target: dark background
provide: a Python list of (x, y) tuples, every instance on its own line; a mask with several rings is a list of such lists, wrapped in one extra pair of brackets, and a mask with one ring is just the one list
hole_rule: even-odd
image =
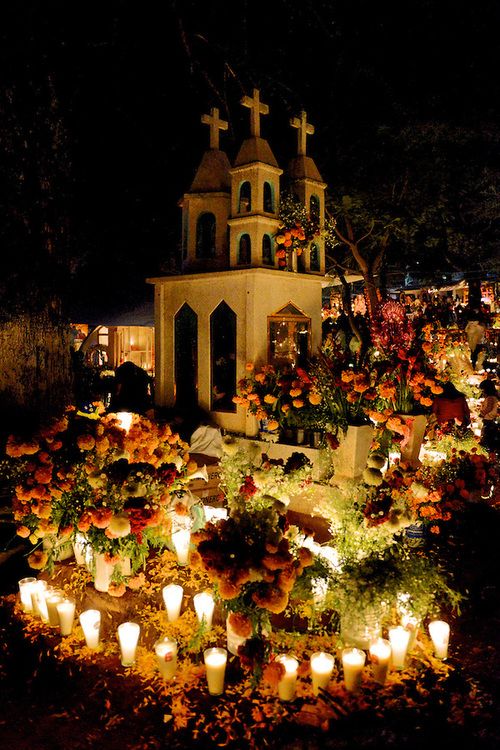
[(218, 105), (231, 130), (220, 138), (231, 159), (248, 131), (248, 111), (238, 104), (242, 95), (258, 87), (272, 114), (262, 119), (262, 131), (283, 168), (296, 149), (296, 134), (287, 121), (303, 107), (317, 130), (307, 145), (333, 195), (348, 158), (363, 160), (373, 147), (374, 135), (380, 128), (430, 121), (485, 128), (499, 120), (499, 3), (493, 0), (464, 3), (450, 0), (407, 0), (403, 3), (354, 0), (271, 0), (130, 2), (115, 0), (96, 2), (19, 1), (0, 11), (0, 83), (18, 93), (14, 106), (20, 118), (38, 94), (50, 79), (64, 133), (68, 175), (66, 208), (74, 262), (71, 300), (75, 310), (127, 307), (152, 292), (144, 278), (170, 271), (180, 232), (179, 199), (188, 188), (208, 141), (208, 128), (200, 123), (200, 115)]

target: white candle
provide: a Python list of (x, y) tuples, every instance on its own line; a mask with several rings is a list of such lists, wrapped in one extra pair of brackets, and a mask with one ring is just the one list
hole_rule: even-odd
[(208, 686), (208, 690), (211, 695), (221, 695), (224, 691), (224, 681), (227, 658), (227, 651), (223, 648), (209, 648), (204, 651), (204, 660), (206, 668), (206, 674)]
[(177, 666), (177, 652), (178, 648), (175, 640), (166, 637), (158, 640), (154, 645), (157, 661), (159, 671), (164, 680), (170, 680), (174, 678)]
[(214, 608), (215, 604), (213, 596), (210, 592), (202, 592), (197, 594), (193, 598), (193, 602), (197, 617), (200, 624), (204, 621), (205, 627), (207, 630), (211, 628)]
[(360, 649), (353, 647), (344, 648), (342, 652), (342, 661), (344, 676), (344, 680), (346, 689), (353, 692), (359, 689), (361, 684), (362, 674), (366, 658), (365, 652)]
[(65, 636), (70, 635), (72, 631), (75, 612), (76, 605), (74, 599), (66, 598), (56, 604), (60, 625), (61, 635)]
[(31, 589), (32, 609), (33, 615), (39, 617), (46, 622), (48, 622), (48, 615), (47, 606), (45, 600), (45, 594), (48, 587), (47, 581), (38, 579)]
[(408, 648), (408, 653), (412, 650), (416, 639), (420, 623), (419, 618), (409, 614), (404, 614), (401, 618), (401, 622), (402, 626), (408, 630), (410, 634)]
[(446, 659), (448, 654), (448, 650), (450, 630), (449, 624), (440, 620), (431, 621), (428, 626), (430, 635), (433, 643), (435, 656), (440, 659)]
[(381, 684), (385, 684), (389, 668), (392, 650), (389, 641), (379, 637), (377, 640), (370, 644), (369, 651), (373, 675), (374, 680)]
[(310, 658), (310, 662), (312, 677), (313, 694), (318, 696), (320, 688), (326, 688), (329, 682), (334, 666), (334, 657), (328, 653), (320, 652), (315, 652)]
[(127, 433), (128, 433), (132, 423), (133, 415), (131, 412), (122, 411), (117, 413), (117, 417), (121, 428)]
[(121, 662), (122, 666), (128, 667), (133, 665), (135, 661), (136, 652), (140, 631), (140, 627), (137, 623), (129, 622), (125, 622), (118, 626), (117, 632), (121, 653)]
[(87, 647), (95, 650), (99, 644), (101, 617), (100, 610), (90, 609), (84, 611), (80, 614), (79, 619), (84, 635)]
[(173, 622), (179, 618), (182, 605), (183, 595), (183, 587), (177, 584), (169, 584), (162, 589), (162, 593), (165, 606), (167, 613), (168, 621)]
[(278, 683), (278, 692), (280, 700), (285, 701), (289, 701), (293, 700), (295, 696), (297, 677), (297, 672), (299, 663), (297, 659), (286, 655), (282, 655), (276, 658), (285, 667), (285, 672), (282, 678)]
[(177, 556), (177, 560), (180, 565), (186, 565), (189, 559), (190, 541), (191, 535), (189, 529), (179, 529), (172, 534), (172, 540)]
[(399, 670), (404, 668), (410, 637), (410, 631), (400, 625), (388, 629), (388, 632), (392, 653), (391, 663), (394, 668)]
[(57, 604), (64, 600), (64, 596), (62, 592), (54, 589), (47, 593), (45, 600), (47, 608), (49, 626), (54, 627), (60, 627), (60, 621), (58, 612), (57, 608)]
[(22, 607), (25, 612), (33, 612), (32, 597), (31, 595), (37, 580), (35, 577), (27, 577), (22, 579), (18, 583), (19, 587), (20, 597)]

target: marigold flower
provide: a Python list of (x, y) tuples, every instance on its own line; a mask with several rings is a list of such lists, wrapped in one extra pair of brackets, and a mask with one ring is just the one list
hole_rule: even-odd
[(298, 409), (303, 407), (304, 405), (304, 401), (300, 399), (293, 399), (292, 403), (294, 407)]
[(320, 404), (322, 400), (322, 395), (317, 392), (313, 391), (308, 394), (308, 399), (311, 404), (312, 405), (316, 405)]
[(48, 553), (42, 550), (36, 550), (28, 556), (28, 564), (32, 569), (41, 570), (45, 567), (48, 561)]
[(107, 593), (111, 596), (118, 598), (124, 595), (126, 591), (126, 587), (123, 582), (119, 584), (114, 583), (110, 583)]
[(23, 526), (18, 527), (16, 530), (16, 534), (21, 537), (23, 538), (27, 538), (29, 537), (31, 532), (29, 528), (28, 527), (23, 525)]
[(252, 624), (249, 618), (243, 614), (235, 612), (231, 612), (228, 617), (228, 619), (230, 626), (235, 633), (237, 635), (244, 638), (249, 638), (252, 634)]
[(300, 388), (292, 388), (289, 393), (291, 394), (289, 395), (293, 398), (300, 396), (302, 393), (302, 389)]
[(93, 436), (89, 434), (84, 434), (77, 437), (77, 446), (82, 450), (88, 451), (93, 449), (95, 445), (95, 440)]
[(264, 397), (264, 402), (271, 405), (275, 404), (277, 400), (277, 397), (271, 394), (266, 394)]
[(245, 370), (249, 372), (252, 372), (254, 369), (254, 364), (251, 362), (247, 362), (245, 366)]

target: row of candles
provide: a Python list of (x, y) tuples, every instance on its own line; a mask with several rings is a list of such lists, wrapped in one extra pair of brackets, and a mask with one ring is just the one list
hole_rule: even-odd
[[(75, 614), (75, 601), (47, 585), (46, 581), (30, 578), (19, 580), (20, 598), (24, 610), (40, 617), (52, 627), (59, 627), (62, 635), (68, 635), (72, 632)], [(385, 684), (390, 667), (397, 670), (403, 669), (415, 630), (400, 625), (388, 628), (388, 639), (378, 638), (371, 643), (368, 650), (374, 680), (381, 684)], [(218, 695), (223, 693), (228, 650), (224, 648), (215, 647), (204, 650), (204, 659), (209, 694)], [(366, 661), (366, 651), (355, 647), (349, 647), (342, 650), (341, 657), (345, 686), (348, 691), (359, 690)], [(135, 663), (137, 647), (140, 635), (140, 626), (133, 622), (124, 622), (117, 627), (117, 635), (120, 648), (122, 666), (129, 667)], [(177, 667), (177, 642), (173, 639), (165, 637), (156, 641), (154, 646), (159, 672), (166, 681), (174, 678)], [(320, 689), (326, 687), (332, 675), (335, 660), (333, 655), (323, 652), (317, 652), (310, 657), (313, 692), (318, 695)], [(291, 655), (282, 654), (278, 658), (285, 671), (277, 686), (280, 700), (291, 701), (295, 695), (299, 661)], [(87, 646), (92, 649), (99, 648), (101, 616), (100, 610), (90, 609), (80, 613), (79, 618)], [(429, 633), (433, 643), (435, 656), (440, 659), (447, 659), (450, 630), (448, 623), (441, 620), (434, 620), (428, 624)], [(183, 598), (183, 588), (177, 584), (169, 584), (163, 588), (162, 592), (168, 620), (175, 621), (180, 615)], [(194, 596), (193, 601), (198, 620), (207, 630), (211, 627), (215, 602), (212, 593), (205, 591)], [(229, 631), (227, 647), (233, 653), (237, 653), (237, 644), (231, 644)]]

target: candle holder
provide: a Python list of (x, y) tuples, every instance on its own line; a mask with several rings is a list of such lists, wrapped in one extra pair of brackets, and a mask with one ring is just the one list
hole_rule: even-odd
[(410, 638), (410, 631), (400, 625), (388, 629), (389, 640), (392, 651), (391, 663), (393, 668), (399, 670), (404, 669)]
[(210, 592), (206, 591), (196, 594), (193, 598), (193, 602), (199, 623), (204, 626), (208, 631), (211, 628), (213, 615), (215, 604), (213, 596)]
[(318, 695), (320, 690), (326, 688), (331, 677), (334, 665), (334, 657), (328, 653), (320, 652), (316, 652), (310, 656), (310, 664), (312, 676), (313, 695)]
[(99, 610), (89, 609), (81, 613), (79, 617), (80, 622), (84, 635), (87, 647), (91, 649), (97, 649), (99, 645), (99, 641), (101, 620), (101, 614)]
[(48, 583), (44, 580), (38, 579), (33, 586), (31, 590), (32, 608), (32, 612), (33, 616), (41, 618), (44, 622), (48, 622), (48, 612), (45, 597), (48, 587)]
[(25, 577), (18, 582), (20, 597), (21, 605), (24, 612), (32, 613), (33, 609), (32, 601), (32, 597), (31, 595), (37, 580), (35, 577)]
[(385, 684), (389, 670), (392, 651), (390, 642), (387, 639), (379, 638), (370, 644), (369, 651), (370, 659), (372, 670), (374, 680), (380, 684)]
[(447, 622), (439, 620), (431, 621), (428, 626), (429, 631), (434, 647), (434, 654), (436, 658), (443, 660), (447, 659), (449, 642), (450, 628), (449, 624)]
[(48, 616), (48, 622), (51, 627), (60, 627), (60, 622), (57, 605), (65, 599), (63, 592), (55, 588), (49, 590), (45, 598)]
[(214, 647), (204, 650), (204, 660), (206, 668), (206, 674), (209, 694), (216, 696), (224, 693), (224, 682), (227, 659), (227, 649)]
[(177, 667), (177, 659), (178, 645), (176, 640), (166, 637), (164, 637), (156, 641), (154, 645), (158, 668), (161, 675), (164, 680), (170, 680), (174, 678)]
[(136, 651), (140, 633), (140, 627), (137, 623), (129, 622), (125, 622), (118, 626), (117, 631), (121, 654), (121, 664), (125, 667), (130, 667), (135, 663)]
[(177, 561), (179, 565), (187, 565), (189, 561), (190, 545), (191, 534), (189, 529), (182, 528), (172, 533), (172, 541), (177, 557)]
[(173, 622), (179, 618), (182, 605), (183, 595), (183, 587), (177, 584), (169, 584), (162, 589), (162, 594), (167, 614), (168, 621)]
[(56, 604), (59, 620), (61, 635), (66, 636), (71, 634), (73, 627), (76, 605), (74, 598), (64, 598)]
[(344, 681), (346, 689), (351, 692), (356, 692), (361, 686), (362, 675), (366, 659), (366, 655), (363, 650), (353, 647), (349, 647), (342, 650), (342, 661), (344, 676)]
[(297, 677), (297, 672), (299, 663), (297, 659), (288, 655), (284, 654), (277, 657), (277, 661), (281, 663), (285, 669), (285, 673), (282, 678), (278, 683), (278, 694), (281, 701), (292, 701), (295, 696)]

